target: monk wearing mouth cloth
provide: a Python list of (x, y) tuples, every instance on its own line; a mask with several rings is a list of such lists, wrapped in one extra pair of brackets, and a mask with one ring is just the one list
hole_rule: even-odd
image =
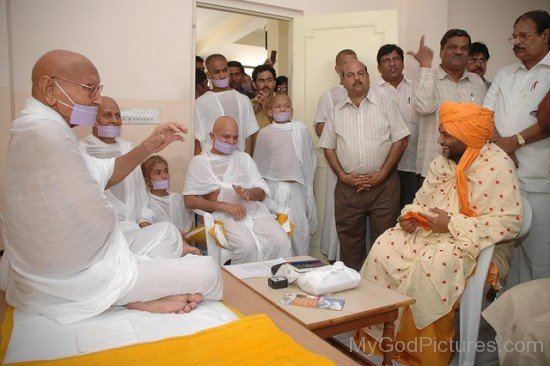
[[(363, 278), (415, 298), (416, 303), (400, 312), (396, 325), (397, 332), (396, 341), (406, 345), (420, 343), (423, 337), (432, 339), (432, 345), (414, 349), (409, 347), (394, 353), (394, 359), (407, 364), (447, 365), (452, 354), (451, 345), (454, 335), (454, 309), (466, 285), (468, 277), (474, 272), (478, 255), (486, 247), (516, 237), (522, 225), (523, 210), (518, 181), (513, 163), (504, 151), (494, 144), (487, 142), (493, 133), (493, 116), (491, 111), (474, 104), (465, 103), (443, 102), (440, 108), (440, 121), (438, 142), (442, 147), (442, 154), (431, 163), (429, 172), (413, 203), (404, 207), (395, 227), (387, 230), (374, 244), (361, 271)], [(378, 352), (382, 336), (382, 325), (360, 329), (354, 339), (362, 346), (365, 352)]]

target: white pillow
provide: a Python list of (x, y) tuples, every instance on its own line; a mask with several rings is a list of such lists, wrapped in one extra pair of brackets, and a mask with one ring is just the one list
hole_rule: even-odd
[(320, 295), (350, 289), (355, 287), (359, 284), (361, 277), (359, 273), (353, 269), (345, 266), (342, 262), (338, 261), (331, 266), (326, 266), (304, 274), (297, 281), (299, 287), (306, 292), (313, 295)]

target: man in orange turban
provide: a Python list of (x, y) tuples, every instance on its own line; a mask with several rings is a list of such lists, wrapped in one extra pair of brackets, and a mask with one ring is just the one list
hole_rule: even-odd
[[(498, 242), (514, 239), (520, 230), (523, 212), (518, 182), (513, 163), (506, 153), (497, 146), (488, 142), (493, 130), (492, 112), (477, 105), (443, 102), (440, 108), (439, 142), (443, 154), (432, 161), (429, 172), (413, 203), (404, 207), (395, 227), (388, 230), (375, 242), (361, 271), (361, 277), (414, 298), (417, 302), (401, 312), (396, 322), (398, 348), (394, 355), (399, 361), (408, 364), (447, 365), (451, 356), (451, 344), (454, 334), (454, 308), (464, 289), (467, 279), (474, 271), (480, 251)], [(373, 327), (360, 330), (356, 335), (356, 342), (362, 346), (366, 352), (377, 351), (382, 335), (382, 327)], [(430, 340), (430, 345), (425, 344), (426, 339)]]

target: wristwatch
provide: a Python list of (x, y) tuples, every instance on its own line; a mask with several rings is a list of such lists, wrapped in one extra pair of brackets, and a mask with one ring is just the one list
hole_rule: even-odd
[(525, 145), (526, 141), (525, 140), (521, 134), (522, 133), (517, 133), (519, 134), (516, 134), (517, 139), (520, 146), (521, 146)]

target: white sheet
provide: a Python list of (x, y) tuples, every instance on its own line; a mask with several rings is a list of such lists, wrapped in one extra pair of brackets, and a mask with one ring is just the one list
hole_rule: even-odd
[(85, 353), (121, 347), (133, 344), (149, 342), (184, 335), (188, 335), (209, 328), (219, 326), (237, 319), (235, 315), (219, 301), (213, 301), (205, 300), (193, 311), (187, 314), (154, 314), (115, 306), (97, 316), (70, 324), (62, 325), (44, 316), (28, 315), (14, 310), (14, 326), (4, 363), (9, 363), (36, 360), (46, 360), (79, 355)]

